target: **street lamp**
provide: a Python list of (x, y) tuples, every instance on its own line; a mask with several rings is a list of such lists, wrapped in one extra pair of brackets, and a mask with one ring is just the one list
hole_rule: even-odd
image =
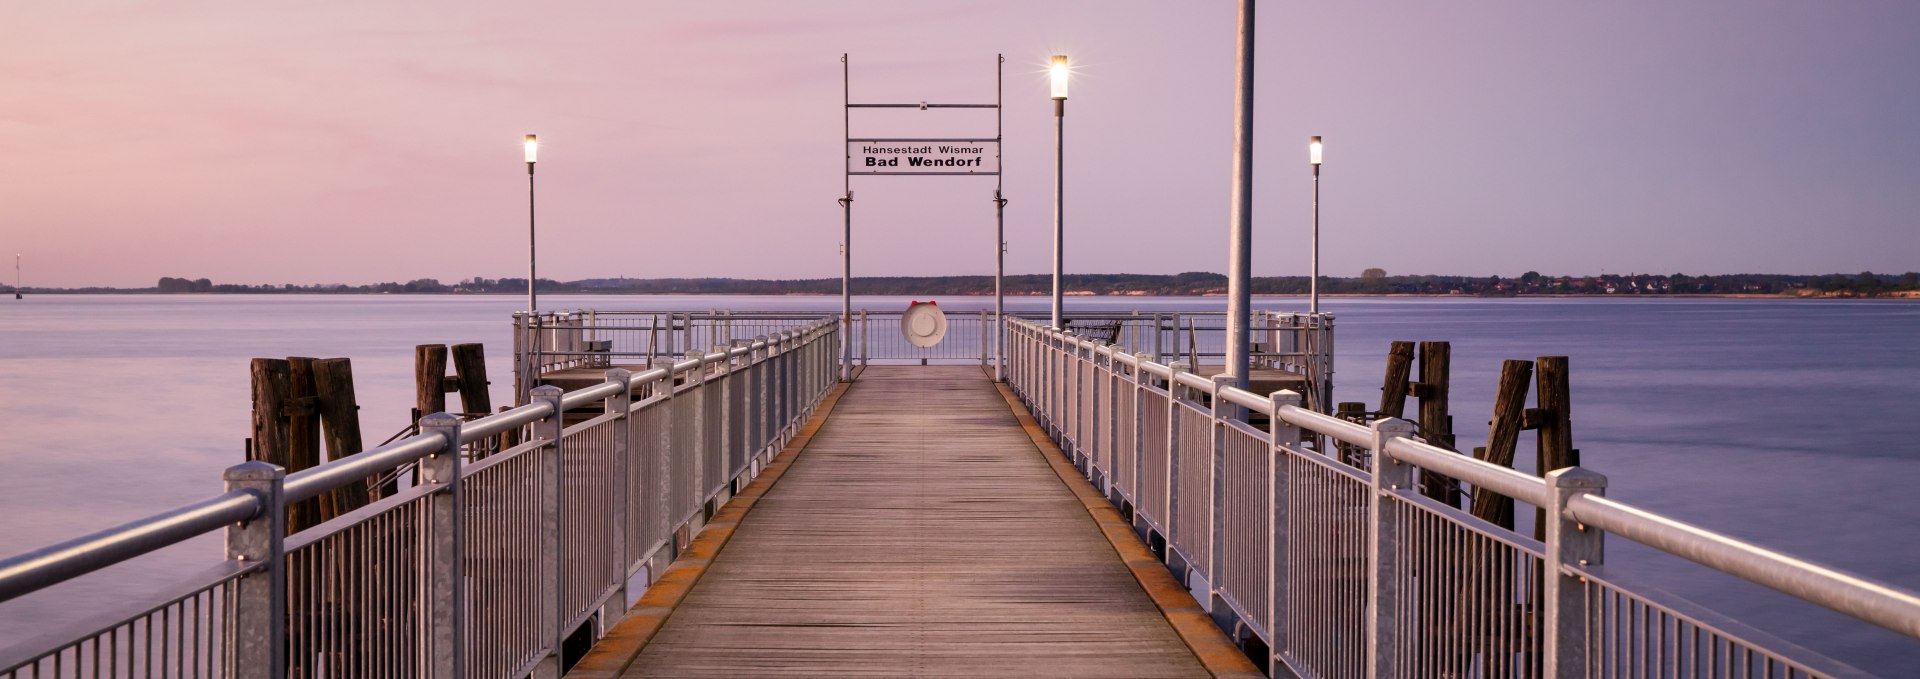
[(1068, 93), (1069, 68), (1067, 55), (1052, 55), (1050, 65), (1051, 95), (1055, 104), (1056, 122), (1056, 166), (1054, 232), (1053, 252), (1054, 256), (1051, 314), (1051, 325), (1055, 328), (1063, 328), (1063, 249), (1064, 231), (1063, 226), (1064, 204), (1063, 192), (1064, 176), (1064, 108)]
[(529, 306), (528, 311), (530, 316), (537, 311), (537, 299), (535, 286), (536, 276), (536, 257), (534, 194), (534, 173), (537, 156), (538, 144), (536, 135), (529, 134), (524, 137), (525, 160), (529, 179), (529, 267), (528, 294)]
[(1318, 241), (1319, 229), (1319, 203), (1320, 171), (1322, 163), (1322, 136), (1311, 136), (1309, 144), (1309, 158), (1313, 175), (1313, 207), (1311, 253), (1310, 313), (1318, 314), (1319, 245)]

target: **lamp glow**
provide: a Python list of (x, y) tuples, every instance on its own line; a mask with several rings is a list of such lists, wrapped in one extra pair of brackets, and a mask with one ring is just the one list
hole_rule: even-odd
[(525, 136), (524, 146), (525, 148), (525, 161), (530, 164), (536, 162), (538, 144), (536, 135), (529, 134)]
[(1050, 73), (1052, 99), (1063, 100), (1068, 98), (1068, 80), (1069, 74), (1068, 59), (1067, 55), (1055, 55), (1051, 56)]
[(1311, 136), (1309, 146), (1310, 164), (1317, 166), (1322, 164), (1322, 138), (1319, 136)]

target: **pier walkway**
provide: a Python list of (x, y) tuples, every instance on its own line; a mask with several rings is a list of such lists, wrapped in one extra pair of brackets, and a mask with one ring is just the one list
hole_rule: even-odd
[(745, 517), (709, 567), (628, 669), (625, 676), (1011, 676), (1194, 677), (1209, 675), (1116, 552), (1083, 504), (1037, 449), (992, 381), (976, 367), (872, 367), (848, 388), (812, 440)]

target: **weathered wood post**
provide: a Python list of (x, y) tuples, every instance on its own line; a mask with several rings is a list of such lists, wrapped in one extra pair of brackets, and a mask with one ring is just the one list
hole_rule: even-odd
[[(1567, 356), (1547, 356), (1536, 358), (1537, 440), (1537, 457), (1536, 474), (1545, 477), (1549, 472), (1579, 465), (1577, 451), (1572, 448), (1570, 390), (1568, 369), (1569, 363)], [(1548, 522), (1543, 508), (1536, 508), (1535, 538), (1544, 541), (1547, 533)]]
[[(314, 364), (318, 360), (310, 357), (289, 357), (289, 396), (287, 406), (289, 430), (289, 473), (318, 466), (323, 460), (321, 437), (321, 416)], [(302, 501), (296, 505), (299, 522), (290, 524), (294, 533), (331, 518), (323, 496)]]
[(436, 413), (446, 412), (446, 390), (447, 346), (442, 344), (423, 344), (415, 346), (415, 377), (416, 407), (421, 417)]
[(454, 344), (451, 348), (457, 390), (460, 395), (463, 414), (470, 416), (483, 416), (492, 411), (489, 388), (490, 381), (486, 367), (484, 345), (479, 343)]
[(1403, 417), (1406, 399), (1409, 395), (1411, 371), (1414, 359), (1414, 343), (1407, 341), (1393, 341), (1389, 349), (1379, 411), (1381, 417)]
[[(340, 460), (364, 450), (359, 423), (350, 359), (343, 358), (313, 360), (313, 374), (323, 432), (329, 460)], [(369, 477), (367, 486), (349, 484), (328, 494), (332, 504), (324, 518), (330, 519), (367, 505), (373, 497), (367, 488), (379, 484), (380, 497), (397, 492), (397, 485), (393, 480), (380, 485), (380, 473)]]
[[(453, 385), (460, 395), (461, 407), (460, 414), (469, 418), (484, 417), (493, 411), (490, 396), (490, 381), (487, 374), (483, 345), (478, 343), (462, 343), (451, 346), (454, 374)], [(474, 445), (474, 460), (482, 459), (493, 452), (490, 448), (491, 442)]]
[[(1420, 381), (1414, 391), (1419, 400), (1418, 422), (1421, 436), (1430, 444), (1451, 450), (1457, 450), (1452, 421), (1449, 411), (1450, 389), (1450, 342), (1420, 342), (1419, 353)], [(1461, 497), (1458, 485), (1453, 479), (1423, 470), (1421, 479), (1427, 497), (1451, 506), (1459, 506)]]
[[(1475, 451), (1477, 458), (1501, 466), (1512, 467), (1519, 433), (1525, 428), (1526, 397), (1533, 364), (1523, 360), (1508, 360), (1503, 363), (1491, 422), (1488, 445)], [(1475, 517), (1486, 520), (1509, 530), (1514, 528), (1514, 500), (1477, 487), (1473, 492), (1472, 512)]]
[[(1344, 420), (1365, 426), (1367, 423), (1365, 404), (1361, 402), (1341, 402), (1336, 405), (1336, 416)], [(1335, 448), (1340, 453), (1338, 459), (1349, 466), (1360, 467), (1360, 448), (1352, 445), (1335, 441)]]

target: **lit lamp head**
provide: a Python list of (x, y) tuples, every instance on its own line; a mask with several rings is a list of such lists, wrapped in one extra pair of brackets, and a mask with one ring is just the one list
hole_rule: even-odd
[(530, 165), (536, 162), (538, 145), (537, 139), (536, 135), (529, 134), (524, 137), (525, 161)]
[(1068, 96), (1068, 82), (1069, 76), (1068, 57), (1064, 55), (1052, 55), (1050, 65), (1051, 94), (1054, 100), (1065, 100)]
[(1320, 167), (1322, 164), (1322, 136), (1311, 136), (1309, 144), (1309, 159), (1315, 176), (1319, 175)]

